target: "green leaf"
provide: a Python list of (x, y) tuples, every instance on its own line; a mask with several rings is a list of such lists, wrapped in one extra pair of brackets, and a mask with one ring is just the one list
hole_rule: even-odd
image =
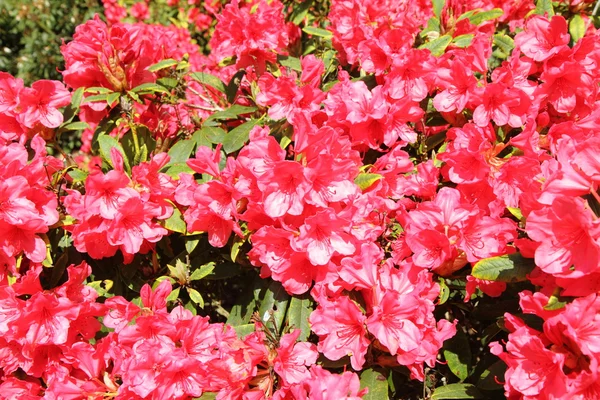
[(194, 400), (215, 400), (218, 393), (214, 392), (205, 392), (202, 396), (192, 399)]
[(185, 234), (187, 231), (187, 227), (182, 215), (179, 209), (175, 206), (173, 206), (173, 212), (171, 216), (165, 220), (160, 221), (162, 226), (167, 229), (171, 231)]
[(84, 89), (85, 93), (104, 94), (112, 93), (114, 91), (113, 90), (103, 87), (91, 87)]
[(438, 284), (439, 282), (440, 289), (440, 293), (439, 297), (440, 299), (438, 303), (439, 305), (443, 304), (449, 299), (450, 293), (450, 289), (447, 285), (445, 280), (443, 277), (439, 277)]
[(179, 83), (179, 82), (176, 78), (168, 77), (165, 77), (157, 79), (157, 83), (166, 88), (170, 90), (176, 88)]
[(470, 384), (465, 384), (458, 383), (454, 384), (451, 384), (444, 386), (437, 387), (434, 391), (431, 397), (431, 400), (458, 399), (482, 399), (485, 397), (477, 389), (474, 385)]
[(191, 254), (195, 249), (199, 243), (200, 240), (196, 238), (196, 239), (190, 237), (186, 237), (185, 243), (185, 247), (188, 254)]
[(121, 143), (126, 154), (132, 162), (132, 166), (148, 160), (148, 155), (155, 150), (156, 142), (148, 128), (143, 125), (137, 125), (135, 128), (140, 149), (140, 153), (136, 156), (135, 142), (133, 135), (133, 130), (131, 129), (125, 133), (121, 139)]
[(111, 297), (114, 295), (109, 292), (113, 285), (113, 281), (111, 280), (102, 280), (104, 281), (97, 280), (99, 281), (94, 281), (87, 283), (87, 286), (92, 287), (98, 294), (100, 296), (107, 298)]
[(429, 49), (432, 55), (439, 56), (443, 54), (445, 50), (452, 40), (452, 36), (448, 35), (444, 35), (440, 37), (426, 43), (420, 46), (419, 49)]
[(452, 42), (455, 46), (462, 48), (465, 48), (471, 45), (474, 35), (472, 34), (464, 34), (454, 38)]
[(72, 122), (65, 125), (61, 127), (61, 129), (69, 131), (74, 131), (83, 130), (89, 128), (89, 124), (85, 123), (87, 122), (77, 121), (79, 122)]
[(148, 82), (140, 85), (132, 89), (131, 92), (138, 94), (159, 93), (169, 94), (170, 93), (167, 89), (160, 85), (156, 83), (152, 82)]
[(241, 272), (241, 268), (238, 264), (231, 262), (224, 262), (224, 263), (216, 265), (214, 270), (210, 274), (206, 275), (205, 279), (210, 280), (218, 280), (230, 278), (239, 275)]
[(306, 341), (310, 334), (309, 316), (315, 308), (309, 296), (303, 295), (305, 296), (295, 296), (291, 298), (287, 315), (287, 325), (301, 330), (301, 333), (298, 339), (300, 341)]
[(439, 19), (435, 17), (431, 17), (427, 22), (426, 26), (419, 34), (420, 37), (424, 38), (428, 37), (428, 34), (432, 32), (436, 32), (439, 34), (441, 30), (441, 25)]
[(503, 34), (495, 34), (493, 38), (493, 43), (499, 47), (502, 51), (508, 55), (510, 55), (511, 52), (514, 48), (514, 41), (510, 36)]
[(174, 66), (178, 64), (178, 61), (173, 59), (166, 59), (154, 64), (147, 68), (149, 72), (154, 72)]
[(78, 112), (83, 99), (83, 95), (85, 91), (85, 88), (81, 87), (72, 92), (71, 102), (65, 109), (63, 114), (65, 122), (70, 122)]
[(236, 332), (237, 336), (241, 339), (242, 339), (249, 334), (253, 333), (255, 330), (255, 325), (253, 324), (245, 324), (241, 325), (233, 325), (233, 327)]
[(535, 266), (534, 260), (525, 258), (519, 253), (512, 254), (493, 257), (485, 259), (479, 261), (473, 266), (471, 274), (476, 278), (493, 281), (506, 282), (516, 282), (525, 281), (527, 275), (532, 271)]
[(226, 135), (226, 131), (218, 127), (213, 127), (207, 126), (195, 131), (191, 139), (196, 142), (197, 146), (201, 146), (212, 147), (212, 144), (218, 144), (222, 142)]
[(73, 183), (83, 182), (87, 179), (88, 173), (80, 169), (73, 169), (68, 172), (68, 175), (73, 179)]
[(246, 72), (245, 70), (238, 70), (232, 77), (227, 85), (226, 90), (226, 95), (228, 103), (233, 103), (237, 94), (239, 87)]
[(188, 163), (174, 163), (174, 164), (170, 166), (166, 166), (163, 172), (175, 179), (178, 179), (180, 173), (185, 173), (194, 174), (194, 171), (186, 164)]
[(291, 22), (296, 25), (300, 25), (303, 21), (313, 3), (313, 0), (305, 0), (300, 3), (294, 2), (293, 5), (293, 9), (290, 18)]
[(271, 321), (271, 314), (273, 315), (273, 319), (276, 325), (278, 332), (281, 333), (285, 316), (290, 298), (280, 282), (272, 281), (269, 286), (263, 291), (260, 302), (259, 313), (261, 319), (265, 324), (271, 328), (274, 328), (269, 321)]
[(561, 296), (559, 296), (552, 294), (548, 300), (548, 302), (543, 308), (548, 311), (553, 311), (561, 309), (565, 307), (566, 306), (568, 302), (564, 300)]
[(479, 378), (477, 385), (478, 388), (484, 390), (500, 390), (504, 386), (498, 383), (504, 381), (504, 377), (507, 367), (505, 363), (501, 360), (498, 360), (482, 372)]
[(129, 161), (120, 143), (113, 137), (109, 135), (103, 135), (98, 138), (99, 148), (100, 154), (103, 160), (110, 166), (114, 168), (111, 157), (110, 152), (112, 148), (116, 148), (123, 156), (124, 164), (126, 170), (129, 171), (131, 170), (130, 166)]
[(328, 30), (311, 26), (307, 26), (302, 29), (302, 31), (310, 35), (315, 36), (322, 37), (326, 39), (331, 39), (333, 35), (332, 32), (328, 31)]
[(107, 101), (109, 95), (108, 93), (104, 93), (102, 94), (94, 95), (86, 97), (83, 101), (84, 104), (88, 103), (93, 102)]
[(176, 163), (185, 163), (190, 157), (196, 145), (196, 142), (188, 139), (189, 140), (181, 140), (176, 143), (169, 149), (168, 154), (170, 157), (169, 163), (166, 165), (172, 165)]
[(237, 119), (240, 115), (252, 113), (258, 109), (256, 107), (236, 105), (232, 105), (232, 106), (225, 110), (216, 112), (211, 115), (207, 118), (205, 122), (216, 120), (226, 120)]
[(569, 32), (572, 38), (575, 43), (585, 35), (586, 28), (586, 24), (584, 20), (580, 14), (576, 14), (569, 20)]
[(278, 55), (277, 60), (281, 65), (290, 69), (298, 72), (302, 72), (301, 62), (300, 59), (299, 59), (295, 57), (282, 55)]
[(378, 174), (368, 173), (360, 173), (355, 179), (355, 184), (360, 187), (363, 191), (367, 189), (373, 185), (374, 183), (382, 178), (382, 175)]
[(368, 388), (368, 393), (362, 397), (365, 400), (385, 400), (389, 399), (388, 388), (388, 381), (386, 375), (378, 370), (371, 368), (362, 371), (360, 375), (360, 389)]
[(166, 297), (166, 301), (175, 301), (179, 298), (180, 290), (182, 288), (178, 287), (171, 291), (171, 293)]
[(261, 294), (267, 287), (269, 283), (266, 279), (262, 279), (258, 274), (256, 274), (251, 284), (245, 285), (232, 308), (227, 319), (226, 323), (233, 326), (245, 324), (249, 323), (253, 314), (257, 307)]
[(186, 289), (191, 300), (195, 303), (201, 308), (204, 308), (204, 302), (203, 298), (199, 292), (193, 288), (187, 287)]
[(536, 3), (536, 7), (534, 13), (542, 16), (546, 14), (547, 13), (549, 17), (554, 16), (555, 12), (553, 7), (552, 0), (537, 0)]
[(117, 92), (114, 92), (107, 95), (107, 100), (106, 98), (107, 103), (110, 107), (114, 107), (119, 99), (121, 94)]
[(225, 84), (217, 77), (211, 74), (203, 72), (195, 72), (190, 74), (190, 77), (198, 82), (211, 87), (225, 94), (226, 90)]
[(203, 265), (193, 271), (189, 278), (190, 281), (193, 281), (200, 280), (212, 273), (215, 267), (215, 263), (214, 262), (210, 262), (208, 263)]
[(249, 140), (249, 133), (259, 122), (259, 120), (250, 120), (236, 127), (226, 134), (223, 140), (223, 149), (227, 155), (238, 150), (242, 148), (245, 142)]
[(446, 0), (432, 0), (433, 6), (433, 10), (435, 17), (439, 19), (442, 11), (446, 2)]
[[(472, 25), (479, 25), (484, 22), (496, 19), (503, 15), (503, 10), (499, 8), (495, 8), (487, 11), (477, 12), (467, 17)], [(458, 20), (464, 19), (462, 15)]]
[(456, 335), (450, 339), (446, 340), (443, 347), (443, 353), (449, 368), (456, 377), (463, 381), (469, 376), (471, 367), (471, 352), (468, 338), (461, 329), (457, 329)]

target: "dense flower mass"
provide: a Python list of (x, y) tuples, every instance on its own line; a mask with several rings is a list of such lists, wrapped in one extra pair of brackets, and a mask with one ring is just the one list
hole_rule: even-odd
[(105, 14), (85, 22), (63, 46), (63, 82), (43, 79), (28, 85), (18, 78), (0, 71), (0, 399), (304, 399), (419, 398), (600, 399), (600, 113), (600, 35), (592, 1), (391, 1), (169, 0), (165, 3), (104, 0)]

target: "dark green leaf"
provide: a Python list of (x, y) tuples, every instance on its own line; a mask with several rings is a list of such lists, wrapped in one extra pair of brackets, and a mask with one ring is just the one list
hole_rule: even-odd
[(428, 42), (424, 44), (419, 47), (421, 49), (429, 49), (432, 55), (439, 56), (443, 54), (445, 50), (452, 40), (452, 36), (448, 35), (444, 35), (440, 37)]
[(506, 364), (502, 360), (498, 360), (493, 364), (483, 371), (479, 378), (477, 385), (478, 388), (484, 390), (499, 390), (504, 387), (499, 382), (504, 382), (504, 375), (507, 368)]
[(257, 120), (250, 120), (236, 127), (226, 134), (223, 140), (223, 149), (227, 155), (238, 150), (242, 148), (245, 143), (249, 140), (249, 132), (260, 122)]
[(217, 77), (211, 74), (203, 72), (195, 72), (190, 74), (190, 77), (198, 82), (209, 86), (225, 94), (226, 90), (225, 84)]
[(242, 81), (243, 76), (246, 74), (246, 70), (238, 70), (232, 77), (227, 85), (226, 90), (226, 94), (227, 100), (230, 104), (234, 102), (240, 85)]
[(296, 25), (300, 25), (303, 21), (313, 3), (313, 0), (305, 0), (300, 3), (294, 2), (293, 9), (290, 18), (291, 22)]
[(198, 130), (193, 134), (192, 139), (196, 142), (197, 146), (201, 146), (212, 147), (212, 144), (218, 144), (222, 142), (226, 135), (226, 131), (218, 127), (203, 127), (202, 129)]
[(214, 270), (204, 278), (210, 280), (217, 280), (230, 278), (237, 275), (241, 274), (241, 269), (240, 265), (230, 262), (226, 262), (221, 264), (216, 265)]
[(172, 165), (176, 163), (185, 163), (190, 157), (196, 145), (196, 142), (188, 139), (189, 140), (181, 140), (176, 143), (169, 149), (168, 154), (170, 157), (169, 163), (166, 165)]
[(385, 374), (370, 367), (369, 369), (363, 370), (360, 375), (360, 389), (368, 388), (368, 393), (362, 397), (365, 400), (384, 400), (389, 399), (387, 373)]
[(471, 352), (468, 338), (463, 331), (459, 327), (455, 336), (449, 339), (444, 342), (443, 353), (449, 368), (453, 374), (463, 381), (469, 376), (471, 368)]
[[(281, 333), (285, 316), (290, 298), (280, 282), (272, 281), (267, 289), (266, 289), (260, 294), (262, 295), (260, 300), (259, 315), (262, 321), (270, 328), (274, 328), (270, 321), (274, 321), (278, 332)], [(271, 315), (274, 317), (271, 319)]]
[(476, 278), (493, 281), (506, 282), (518, 282), (526, 280), (526, 276), (532, 271), (535, 266), (534, 260), (525, 258), (519, 253), (512, 254), (493, 257), (485, 259), (479, 261), (473, 266), (471, 275)]
[(260, 299), (261, 295), (268, 285), (268, 280), (260, 278), (260, 277), (257, 273), (251, 284), (246, 285), (240, 295), (236, 300), (227, 319), (227, 324), (235, 326), (249, 323)]
[(149, 72), (154, 72), (174, 66), (178, 64), (178, 61), (173, 59), (166, 59), (154, 64), (147, 68)]
[(309, 296), (305, 295), (303, 296), (293, 296), (290, 301), (289, 308), (287, 314), (287, 323), (289, 327), (294, 327), (301, 330), (301, 333), (298, 339), (300, 341), (306, 341), (310, 334), (309, 317), (313, 310), (314, 309), (313, 304)]
[(434, 391), (431, 397), (431, 400), (464, 399), (482, 399), (485, 397), (477, 389), (474, 385), (470, 384), (462, 384), (459, 383), (455, 384), (451, 384), (444, 386), (437, 387)]

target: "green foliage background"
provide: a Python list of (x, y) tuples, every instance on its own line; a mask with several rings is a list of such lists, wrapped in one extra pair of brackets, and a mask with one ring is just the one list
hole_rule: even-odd
[(0, 0), (0, 71), (8, 72), (24, 80), (26, 84), (30, 84), (34, 81), (40, 79), (60, 79), (60, 74), (57, 69), (63, 68), (63, 61), (60, 51), (61, 42), (71, 40), (76, 26), (93, 17), (95, 13), (102, 14), (101, 0)]

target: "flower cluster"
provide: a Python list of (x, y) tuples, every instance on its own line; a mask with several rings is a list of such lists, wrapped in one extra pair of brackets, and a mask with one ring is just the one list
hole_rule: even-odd
[[(65, 83), (43, 80), (29, 86), (5, 72), (0, 77), (0, 398), (44, 398), (189, 399), (215, 392), (217, 399), (359, 399), (371, 390), (401, 398), (417, 387), (418, 396), (444, 398), (445, 390), (485, 399), (487, 391), (503, 391), (509, 399), (591, 399), (599, 397), (600, 265), (600, 99), (600, 36), (590, 15), (591, 1), (548, 2), (479, 0), (474, 3), (335, 0), (331, 2), (263, 1), (168, 1), (180, 14), (177, 25), (157, 25), (156, 5), (143, 1), (132, 3), (105, 0), (107, 24), (97, 17), (78, 27), (73, 40), (63, 45)], [(82, 131), (82, 150), (74, 159), (61, 148), (76, 131)], [(200, 39), (184, 27), (191, 21), (211, 36)], [(490, 361), (496, 355), (507, 368), (500, 374)]]

